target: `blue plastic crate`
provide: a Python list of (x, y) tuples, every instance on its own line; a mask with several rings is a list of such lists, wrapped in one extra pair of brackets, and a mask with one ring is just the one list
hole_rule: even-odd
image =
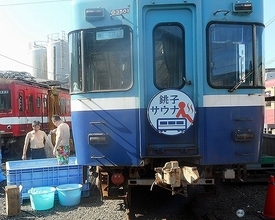
[(23, 185), (22, 194), (22, 199), (29, 198), (28, 190), (34, 187), (52, 186), (55, 187), (62, 184), (69, 184), (74, 183), (83, 184), (83, 166), (77, 164), (76, 157), (69, 157), (69, 165), (59, 165), (56, 158), (41, 159), (31, 160), (26, 160), (12, 161), (6, 162), (6, 169), (7, 185)]

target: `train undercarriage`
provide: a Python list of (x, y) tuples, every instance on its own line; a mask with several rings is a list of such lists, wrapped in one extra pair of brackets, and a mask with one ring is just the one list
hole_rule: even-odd
[(153, 163), (149, 163), (142, 167), (90, 167), (90, 173), (96, 180), (96, 184), (101, 194), (102, 199), (115, 199), (124, 200), (126, 211), (128, 216), (131, 216), (131, 190), (133, 187), (146, 186), (152, 191), (153, 189), (158, 188), (164, 189), (170, 191), (172, 195), (182, 195), (184, 200), (190, 205), (200, 197), (214, 197), (218, 196), (218, 186), (220, 181), (227, 182), (256, 182), (268, 181), (269, 171), (274, 171), (274, 164), (273, 167), (262, 166), (258, 164), (243, 164), (214, 166), (203, 166), (199, 167), (193, 166), (179, 166), (178, 161), (170, 161), (165, 163), (163, 167), (154, 167)]
[(156, 188), (164, 189), (170, 191), (172, 195), (182, 195), (184, 199), (191, 201), (196, 198), (192, 189), (199, 188), (204, 188), (204, 193), (200, 189), (200, 194), (204, 196), (216, 196), (217, 194), (216, 186), (218, 181), (217, 175), (212, 166), (207, 167), (203, 167), (203, 170), (198, 170), (197, 167), (191, 166), (184, 166), (180, 167), (177, 161), (171, 161), (165, 163), (163, 167), (154, 167), (153, 163), (149, 163), (142, 167), (90, 167), (90, 173), (92, 177), (96, 178), (96, 184), (101, 194), (102, 199), (115, 199), (124, 200), (126, 211), (130, 217), (131, 197), (131, 190), (133, 187), (146, 186), (152, 191)]

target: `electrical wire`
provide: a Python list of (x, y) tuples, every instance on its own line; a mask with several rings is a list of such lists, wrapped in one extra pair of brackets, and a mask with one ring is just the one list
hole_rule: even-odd
[[(19, 61), (9, 57), (2, 54), (0, 54), (0, 56), (4, 57), (5, 58), (13, 61), (20, 64), (25, 66), (30, 67), (33, 69), (34, 69), (41, 71), (45, 71), (43, 69), (37, 68), (33, 66), (29, 65)], [(51, 74), (53, 74), (52, 72)]]
[[(275, 16), (271, 18), (265, 25), (265, 27), (267, 27), (275, 21)], [(265, 63), (266, 66), (272, 64), (274, 61), (275, 63), (275, 57), (270, 60), (266, 62)]]
[(72, 0), (51, 0), (49, 1), (45, 1), (33, 2), (13, 3), (5, 4), (1, 4), (0, 7), (3, 6), (14, 6), (27, 5), (34, 4), (47, 3), (62, 2), (67, 2)]
[(275, 21), (275, 16), (269, 20), (265, 25), (265, 27), (269, 26), (271, 24)]
[(275, 63), (275, 57), (265, 63), (265, 65), (269, 65), (273, 63), (274, 61)]

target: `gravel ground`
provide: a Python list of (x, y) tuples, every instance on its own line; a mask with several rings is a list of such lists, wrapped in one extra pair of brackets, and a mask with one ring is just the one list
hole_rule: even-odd
[[(91, 189), (91, 196), (86, 198), (82, 197), (80, 205), (69, 207), (61, 206), (58, 200), (55, 200), (54, 206), (52, 209), (43, 211), (34, 211), (31, 207), (30, 200), (24, 200), (21, 206), (21, 213), (19, 216), (7, 217), (6, 215), (5, 192), (1, 186), (0, 195), (0, 203), (4, 205), (2, 205), (0, 211), (0, 219), (11, 219), (9, 220), (18, 219), (43, 219), (47, 220), (60, 219), (64, 220), (83, 219), (95, 219), (99, 220), (108, 219), (108, 220), (115, 219), (119, 220), (121, 219), (125, 219), (125, 212), (123, 204), (123, 201), (101, 201), (100, 196), (97, 189)], [(6, 182), (4, 181), (0, 184), (4, 187)]]
[[(199, 203), (198, 210), (201, 206), (203, 210), (202, 213), (212, 213), (217, 219), (226, 220), (242, 219), (251, 220), (257, 220), (261, 219), (254, 214), (258, 211), (262, 212), (264, 208), (265, 204), (265, 200), (267, 191), (267, 183), (258, 184), (252, 183), (247, 184), (222, 184), (220, 188), (220, 196), (216, 199), (202, 199)], [(242, 218), (238, 217), (236, 213), (239, 209), (243, 210), (245, 214)]]
[[(0, 182), (0, 203), (2, 204), (0, 210), (0, 219), (7, 219), (11, 220), (16, 219), (40, 219), (51, 220), (55, 219), (70, 220), (74, 219), (111, 220), (117, 220), (126, 219), (125, 209), (123, 200), (101, 200), (99, 193), (96, 187), (92, 184), (90, 197), (82, 198), (79, 205), (71, 207), (65, 207), (60, 205), (58, 200), (56, 200), (53, 209), (42, 211), (33, 211), (29, 200), (24, 200), (21, 209), (21, 213), (19, 216), (9, 217), (6, 216), (6, 207), (4, 187), (6, 186), (6, 181)], [(268, 187), (267, 180), (266, 183), (257, 184), (253, 183), (243, 184), (235, 184), (221, 183), (219, 190), (219, 196), (212, 198), (200, 198), (196, 204), (196, 210), (200, 215), (213, 214), (217, 219), (224, 220), (244, 219), (247, 220), (257, 220), (261, 219), (254, 214), (258, 211), (263, 211)], [(191, 220), (196, 219), (188, 206), (184, 208), (185, 200), (181, 195), (172, 196), (170, 192), (162, 190), (155, 185), (152, 192), (148, 187), (134, 188), (132, 192), (132, 211), (134, 215), (133, 219), (143, 220), (182, 220), (180, 219)], [(242, 218), (236, 217), (236, 211), (240, 209), (244, 210), (245, 214)]]

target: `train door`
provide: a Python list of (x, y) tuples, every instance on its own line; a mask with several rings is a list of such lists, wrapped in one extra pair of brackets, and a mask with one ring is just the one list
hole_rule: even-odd
[(26, 110), (27, 114), (29, 117), (33, 117), (35, 116), (34, 105), (34, 95), (32, 93), (28, 93), (27, 95), (26, 93)]
[(187, 8), (175, 9), (172, 5), (165, 9), (161, 5), (160, 8), (144, 8), (144, 46), (143, 50), (144, 60), (144, 94), (145, 106), (147, 117), (145, 120), (145, 133), (146, 149), (140, 150), (147, 156), (160, 156), (165, 157), (190, 155), (198, 153), (195, 142), (195, 129), (193, 125), (195, 116), (194, 89), (196, 83), (194, 80), (194, 68), (195, 56), (194, 41), (196, 33), (194, 26), (195, 17), (194, 8)]
[(20, 89), (19, 88), (18, 95), (18, 116), (19, 122), (18, 120), (19, 126), (19, 133), (25, 134), (26, 130), (27, 132), (28, 120), (26, 114), (26, 100), (25, 91)]
[(39, 120), (42, 124), (41, 130), (42, 128), (43, 130), (46, 131), (48, 130), (48, 112), (47, 99), (47, 95), (43, 93), (39, 92), (37, 94), (36, 92), (35, 102), (35, 106), (37, 118), (37, 120)]

